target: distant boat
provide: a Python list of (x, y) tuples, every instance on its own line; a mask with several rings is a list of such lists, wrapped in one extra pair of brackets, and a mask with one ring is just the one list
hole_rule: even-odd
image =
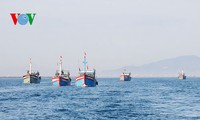
[(96, 72), (95, 68), (94, 70), (88, 70), (88, 68), (86, 58), (86, 53), (84, 53), (84, 59), (83, 63), (84, 65), (84, 69), (81, 71), (80, 67), (79, 70), (79, 76), (76, 77), (75, 85), (77, 86), (88, 87), (96, 87), (94, 86), (98, 85), (98, 83), (96, 79)]
[(40, 83), (41, 79), (41, 77), (39, 73), (40, 72), (33, 72), (32, 69), (32, 63), (30, 58), (29, 70), (26, 72), (28, 73), (23, 76), (23, 82), (26, 83)]
[(60, 58), (59, 71), (56, 71), (55, 76), (52, 77), (52, 81), (53, 85), (58, 86), (69, 86), (71, 82), (70, 73), (69, 72), (65, 72), (65, 74), (62, 68), (62, 56), (60, 56)]
[(131, 79), (131, 73), (126, 73), (125, 70), (124, 71), (120, 76), (120, 80), (123, 81), (130, 81)]
[(186, 77), (186, 76), (184, 72), (183, 73), (183, 69), (179, 74), (178, 79), (182, 80), (187, 78)]

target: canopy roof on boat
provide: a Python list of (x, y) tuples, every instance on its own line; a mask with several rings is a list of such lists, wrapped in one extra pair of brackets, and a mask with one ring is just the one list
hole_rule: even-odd
[(93, 71), (79, 71), (80, 74), (86, 73), (89, 74), (93, 74), (95, 72)]

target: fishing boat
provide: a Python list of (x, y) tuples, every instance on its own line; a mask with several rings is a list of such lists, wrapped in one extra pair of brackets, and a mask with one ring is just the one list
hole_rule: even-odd
[(126, 73), (125, 70), (124, 71), (120, 76), (120, 80), (123, 81), (130, 81), (131, 79), (131, 73)]
[(33, 72), (32, 69), (32, 63), (30, 58), (29, 70), (27, 70), (27, 72), (23, 77), (23, 83), (40, 83), (41, 79), (41, 77), (39, 73), (40, 72)]
[(98, 83), (96, 79), (96, 71), (95, 69), (91, 70), (90, 71), (87, 65), (86, 57), (86, 53), (84, 53), (84, 59), (83, 63), (84, 67), (82, 71), (79, 67), (79, 76), (76, 77), (75, 84), (76, 86), (89, 87), (96, 87), (94, 86), (98, 85)]
[(52, 77), (52, 81), (53, 85), (58, 86), (69, 86), (71, 82), (70, 73), (68, 72), (64, 72), (62, 68), (62, 56), (60, 56), (59, 70), (57, 72), (56, 70), (55, 76)]
[(187, 78), (186, 77), (186, 76), (184, 72), (183, 73), (183, 69), (179, 74), (178, 79), (182, 80)]

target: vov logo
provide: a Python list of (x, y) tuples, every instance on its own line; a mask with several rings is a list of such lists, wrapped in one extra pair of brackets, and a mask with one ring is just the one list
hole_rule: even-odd
[(30, 25), (32, 25), (35, 17), (36, 13), (28, 13), (24, 14), (16, 13), (10, 13), (11, 16), (13, 21), (14, 25), (17, 25), (17, 21), (20, 25), (25, 25), (29, 22)]

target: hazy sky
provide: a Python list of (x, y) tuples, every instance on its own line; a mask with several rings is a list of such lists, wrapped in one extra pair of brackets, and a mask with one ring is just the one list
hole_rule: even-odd
[[(195, 55), (200, 56), (200, 0), (26, 0), (0, 0), (0, 53), (1, 57), (0, 64), (0, 76), (5, 75), (23, 75), (28, 68), (29, 58), (32, 57), (33, 69), (40, 71), (42, 75), (53, 75), (57, 67), (57, 63), (59, 60), (59, 56), (62, 55), (65, 69), (72, 71), (73, 75), (77, 75), (78, 66), (82, 67), (83, 54), (86, 50), (90, 69), (94, 67), (98, 71), (114, 69), (129, 65), (139, 65), (163, 59), (185, 55)], [(36, 15), (32, 26), (28, 24), (24, 26), (18, 25), (14, 25), (10, 15), (12, 12), (17, 13), (36, 13)]]

